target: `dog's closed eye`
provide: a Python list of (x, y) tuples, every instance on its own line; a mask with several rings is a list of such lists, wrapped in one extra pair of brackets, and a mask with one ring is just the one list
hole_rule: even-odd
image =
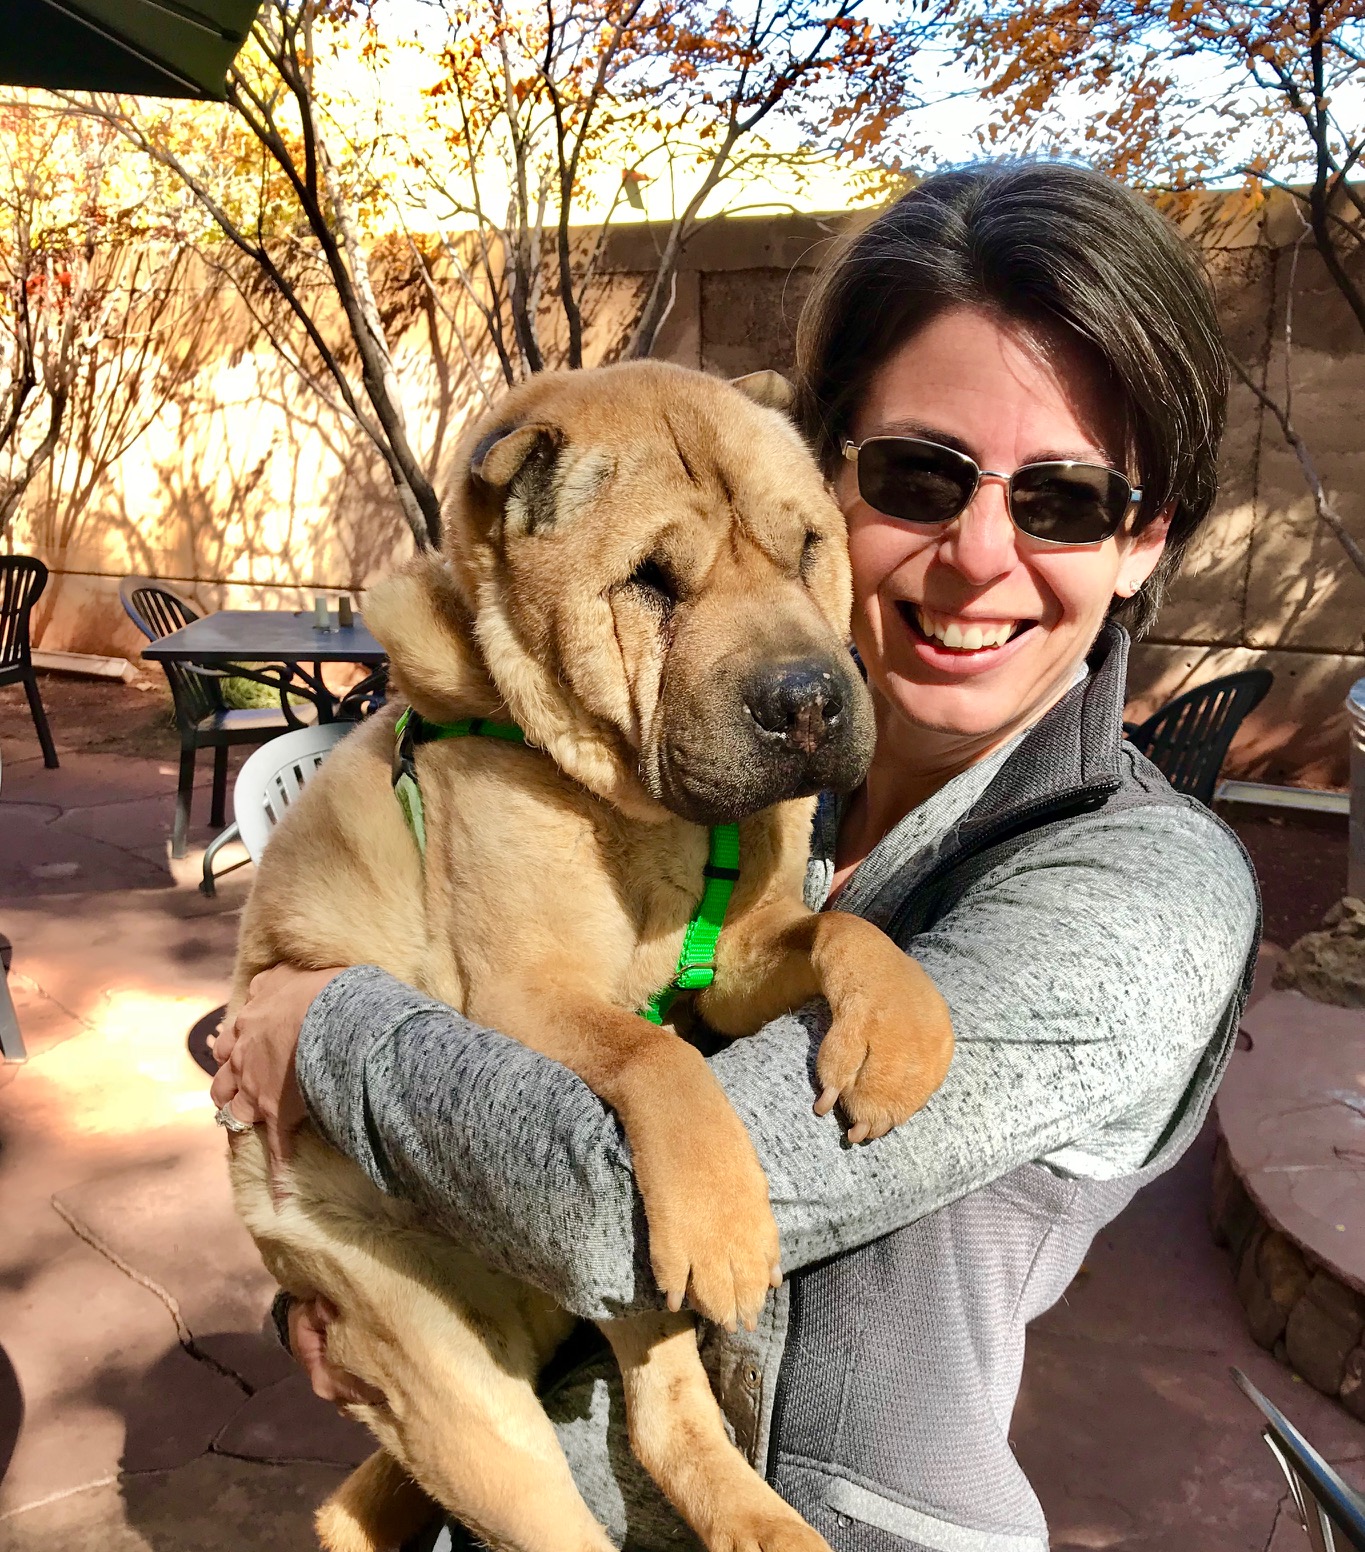
[(667, 614), (671, 612), (678, 602), (677, 584), (665, 564), (658, 557), (652, 556), (640, 563), (623, 585), (625, 589), (635, 592), (643, 601)]

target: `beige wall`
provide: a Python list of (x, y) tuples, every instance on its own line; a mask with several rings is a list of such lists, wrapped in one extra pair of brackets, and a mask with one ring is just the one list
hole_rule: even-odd
[[(16, 540), (43, 553), (57, 574), (42, 619), (44, 646), (99, 652), (136, 650), (137, 639), (117, 608), (117, 579), (130, 569), (166, 577), (206, 608), (305, 601), (313, 591), (358, 590), (409, 542), (394, 510), (384, 471), (362, 437), (320, 404), (263, 345), (252, 343), (226, 303), (220, 348), (210, 348), (192, 380), (113, 470), (83, 523), (62, 550), (45, 541), (38, 502)], [(1230, 669), (1259, 664), (1273, 669), (1276, 687), (1237, 741), (1232, 769), (1259, 779), (1334, 786), (1346, 780), (1346, 742), (1340, 705), (1352, 680), (1365, 674), (1365, 583), (1319, 523), (1294, 456), (1248, 390), (1233, 392), (1221, 498), (1149, 640), (1135, 650), (1131, 682), (1138, 716), (1185, 688)], [(843, 225), (838, 216), (719, 221), (702, 233), (689, 253), (657, 354), (724, 375), (792, 363), (795, 321), (816, 265)], [(1294, 416), (1350, 529), (1365, 543), (1365, 340), (1310, 248), (1300, 253), (1294, 289)], [(1289, 210), (1275, 207), (1212, 248), (1210, 259), (1230, 340), (1243, 359), (1266, 371), (1272, 391), (1283, 382), (1282, 321), (1295, 223)], [(400, 366), (419, 447), (445, 447), (475, 402), (470, 387), (432, 373), (427, 322), (415, 308), (399, 346)], [(610, 259), (621, 295), (633, 290), (646, 263), (651, 233), (639, 227), (617, 234)], [(610, 296), (599, 319), (599, 338), (611, 334)]]

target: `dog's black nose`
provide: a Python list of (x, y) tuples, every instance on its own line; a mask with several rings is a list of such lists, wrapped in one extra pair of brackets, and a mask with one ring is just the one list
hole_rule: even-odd
[(827, 664), (817, 661), (797, 661), (769, 670), (752, 681), (744, 697), (746, 709), (759, 728), (804, 754), (813, 754), (825, 744), (838, 725), (844, 709), (844, 699), (837, 676)]

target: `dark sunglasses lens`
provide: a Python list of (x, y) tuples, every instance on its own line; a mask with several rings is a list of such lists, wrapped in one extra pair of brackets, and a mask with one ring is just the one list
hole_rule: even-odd
[(1011, 482), (1011, 509), (1015, 523), (1023, 531), (1036, 538), (1060, 544), (1088, 544), (1102, 541), (1116, 532), (1127, 510), (1132, 489), (1120, 474), (1099, 467), (1058, 463), (1027, 466), (1017, 471)]
[(904, 521), (931, 524), (948, 522), (963, 510), (975, 485), (975, 465), (951, 450), (911, 438), (886, 437), (865, 441), (859, 449), (857, 467), (859, 492), (865, 502), (879, 512)]

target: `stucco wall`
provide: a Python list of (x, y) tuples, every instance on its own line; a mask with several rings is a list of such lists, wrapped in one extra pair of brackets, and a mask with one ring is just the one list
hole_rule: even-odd
[[(117, 579), (129, 569), (163, 576), (207, 607), (305, 601), (314, 590), (359, 589), (410, 542), (395, 514), (384, 471), (361, 437), (319, 404), (264, 347), (251, 343), (225, 301), (220, 347), (210, 347), (192, 381), (113, 471), (78, 531), (59, 548), (37, 505), (16, 543), (45, 555), (56, 576), (41, 619), (43, 645), (89, 651), (136, 651), (137, 639), (117, 608)], [(1365, 674), (1365, 584), (1318, 521), (1295, 457), (1249, 390), (1234, 387), (1218, 507), (1169, 597), (1152, 637), (1134, 650), (1132, 714), (1142, 715), (1180, 690), (1234, 668), (1263, 664), (1275, 673), (1275, 688), (1237, 740), (1231, 770), (1260, 779), (1336, 786), (1347, 779), (1342, 701), (1352, 680)], [(841, 217), (718, 221), (701, 234), (688, 256), (657, 353), (723, 375), (791, 364), (795, 323), (816, 266), (843, 224)], [(1310, 247), (1300, 250), (1294, 283), (1293, 414), (1351, 531), (1365, 541), (1365, 340)], [(1284, 378), (1283, 319), (1297, 222), (1288, 206), (1274, 206), (1209, 248), (1224, 320), (1232, 347), (1278, 391)], [(472, 405), (470, 392), (430, 371), (429, 319), (416, 307), (403, 323), (399, 355), (419, 447), (447, 447)], [(653, 234), (637, 227), (614, 238), (609, 258), (622, 304), (646, 267)], [(597, 319), (597, 339), (610, 337), (615, 313), (609, 293)]]

